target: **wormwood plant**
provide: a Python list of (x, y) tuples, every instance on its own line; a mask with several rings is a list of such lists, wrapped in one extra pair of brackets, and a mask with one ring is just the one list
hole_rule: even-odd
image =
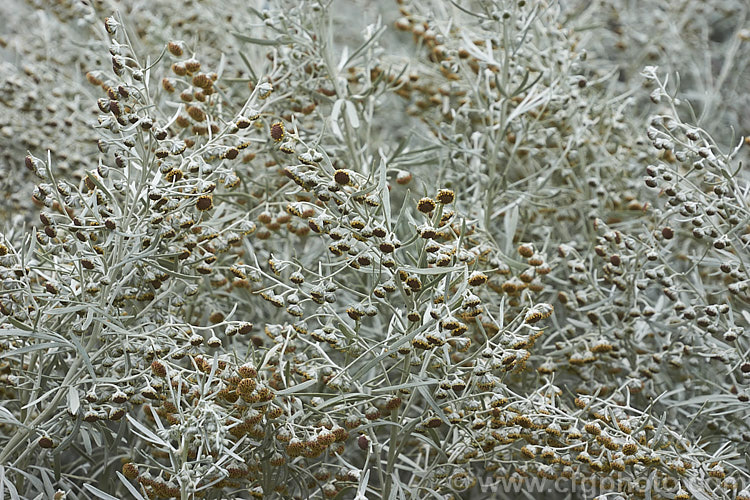
[[(0, 246), (0, 378), (0, 490), (15, 498), (514, 498), (518, 490), (534, 498), (532, 478), (575, 487), (544, 494), (609, 498), (750, 498), (748, 465), (748, 308), (750, 217), (743, 117), (730, 102), (746, 89), (750, 36), (743, 2), (726, 1), (707, 12), (703, 2), (686, 0), (652, 10), (650, 2), (420, 1), (383, 4), (320, 1), (148, 3), (148, 8), (109, 0), (49, 4), (29, 0), (4, 14), (37, 19), (45, 36), (27, 40), (20, 32), (3, 35), (2, 121), (4, 189), (11, 204)], [(653, 15), (666, 29), (644, 40), (643, 23)], [(489, 493), (491, 481), (520, 488)]]

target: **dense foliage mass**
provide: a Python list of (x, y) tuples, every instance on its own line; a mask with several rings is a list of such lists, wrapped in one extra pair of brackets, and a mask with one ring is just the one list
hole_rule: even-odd
[(742, 162), (750, 145), (749, 7), (744, 0), (580, 0), (216, 1), (12, 0), (0, 4), (0, 188), (4, 197), (0, 245), (0, 496), (14, 498), (519, 498), (678, 498), (750, 500), (750, 268), (750, 177)]

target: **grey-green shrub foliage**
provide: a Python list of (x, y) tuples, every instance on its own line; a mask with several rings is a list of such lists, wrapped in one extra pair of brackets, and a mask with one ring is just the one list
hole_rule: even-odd
[(3, 230), (0, 240), (0, 491), (12, 498), (519, 498), (750, 498), (748, 464), (750, 202), (746, 167), (750, 46), (746, 2), (579, 0), (220, 1), (12, 0), (0, 6), (0, 160)]

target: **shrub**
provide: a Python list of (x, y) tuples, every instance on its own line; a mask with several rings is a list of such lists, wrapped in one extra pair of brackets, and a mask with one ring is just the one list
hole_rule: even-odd
[[(9, 206), (0, 251), (3, 406), (0, 433), (0, 484), (14, 497), (95, 498), (353, 498), (515, 498), (518, 492), (591, 497), (750, 498), (745, 460), (748, 452), (748, 247), (750, 240), (745, 140), (732, 132), (747, 128), (738, 99), (746, 99), (750, 35), (740, 22), (748, 9), (738, 0), (710, 7), (693, 0), (653, 7), (650, 2), (430, 1), (385, 3), (315, 2), (150, 2), (148, 9), (113, 0), (49, 5), (29, 0), (0, 11), (19, 27), (3, 40), (2, 119), (7, 144), (0, 159)], [(33, 18), (37, 36), (25, 31)]]

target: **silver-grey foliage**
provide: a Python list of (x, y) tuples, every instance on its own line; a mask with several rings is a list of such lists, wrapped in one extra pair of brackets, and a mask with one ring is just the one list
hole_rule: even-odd
[(0, 253), (0, 494), (15, 498), (519, 498), (750, 498), (749, 449), (750, 199), (747, 169), (750, 32), (745, 1), (542, 0), (224, 1), (11, 0), (0, 5), (0, 188), (4, 196)]

